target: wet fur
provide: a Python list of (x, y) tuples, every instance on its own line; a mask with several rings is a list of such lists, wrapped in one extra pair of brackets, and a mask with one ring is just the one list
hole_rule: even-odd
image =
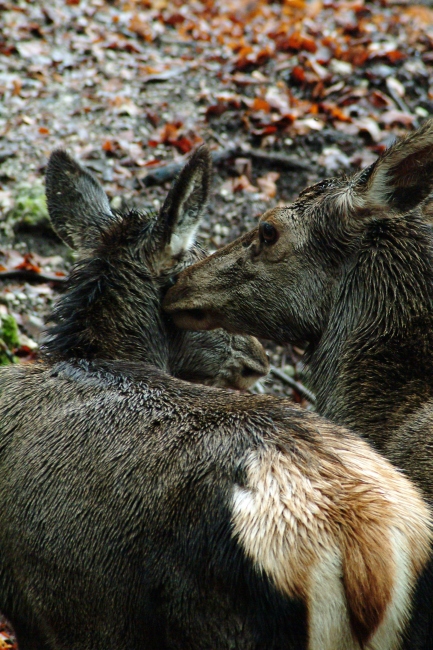
[[(66, 218), (75, 215), (71, 206), (61, 209), (62, 187), (69, 198), (71, 188), (49, 176), (48, 204), (60, 232), (81, 249), (82, 259), (71, 278), (71, 285), (54, 316), (58, 322), (48, 338), (44, 364), (4, 369), (0, 376), (0, 501), (3, 505), (0, 532), (0, 608), (16, 628), (20, 650), (105, 649), (187, 649), (303, 650), (389, 650), (397, 648), (411, 608), (411, 591), (427, 559), (430, 539), (429, 513), (414, 487), (364, 442), (346, 430), (270, 396), (238, 395), (217, 389), (195, 386), (169, 376), (170, 356), (183, 341), (161, 312), (162, 287), (179, 260), (173, 259), (170, 234), (181, 223), (182, 238), (190, 246), (185, 218), (194, 231), (203, 199), (195, 194), (209, 159), (207, 151), (200, 150), (180, 177), (180, 203), (176, 203), (176, 183), (152, 231), (139, 227), (141, 216), (130, 220), (133, 237), (118, 217), (104, 214), (100, 223), (84, 201), (79, 215), (92, 218), (92, 238), (99, 226), (103, 234), (95, 247), (95, 260), (79, 237), (86, 231), (80, 218), (78, 230)], [(137, 341), (141, 362), (102, 358), (107, 354), (130, 354), (125, 337), (132, 325), (150, 330)], [(127, 300), (125, 329), (110, 330), (122, 298)], [(133, 269), (147, 286), (146, 291), (128, 291)], [(60, 174), (63, 154), (55, 155), (51, 173)], [(140, 298), (145, 304), (135, 322), (133, 304)], [(75, 169), (73, 161), (65, 161), (67, 171)], [(144, 265), (140, 272), (134, 261), (138, 257)], [(188, 192), (188, 177), (196, 191)], [(61, 347), (64, 336), (70, 347)]]

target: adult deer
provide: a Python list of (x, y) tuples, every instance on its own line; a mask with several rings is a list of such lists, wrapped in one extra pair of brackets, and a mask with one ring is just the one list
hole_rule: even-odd
[[(53, 153), (47, 172), (48, 206), (56, 229), (80, 247), (82, 257), (71, 275), (71, 283), (56, 312), (57, 323), (47, 342), (48, 363), (4, 369), (0, 375), (0, 501), (3, 509), (0, 530), (0, 609), (15, 627), (21, 650), (199, 649), (286, 650), (381, 650), (397, 648), (410, 611), (412, 589), (427, 560), (431, 536), (428, 511), (414, 486), (357, 436), (334, 424), (270, 396), (243, 395), (187, 383), (168, 375), (171, 348), (179, 341), (171, 324), (164, 319), (160, 307), (162, 293), (189, 254), (207, 194), (210, 164), (207, 149), (197, 151), (171, 190), (158, 216), (111, 214), (101, 187), (64, 153)], [(128, 316), (111, 349), (127, 351), (132, 336), (140, 346), (140, 362), (100, 358), (97, 341), (110, 337), (113, 314), (123, 309)]]
[[(178, 325), (198, 329), (222, 326), (233, 332), (246, 332), (283, 342), (306, 342), (311, 388), (316, 392), (318, 412), (367, 436), (371, 442), (415, 481), (433, 503), (433, 231), (424, 214), (424, 202), (433, 189), (433, 121), (428, 121), (421, 128), (395, 144), (372, 165), (351, 177), (326, 180), (306, 189), (290, 206), (271, 209), (262, 216), (257, 228), (184, 272), (167, 295), (166, 307)], [(425, 647), (431, 647), (433, 632), (430, 621), (430, 632), (425, 634)], [(430, 587), (430, 608), (427, 618), (433, 619)]]

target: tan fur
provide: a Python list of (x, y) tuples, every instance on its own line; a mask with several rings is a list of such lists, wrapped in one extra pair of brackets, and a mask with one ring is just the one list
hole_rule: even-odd
[[(416, 491), (400, 474), (379, 457), (362, 441), (333, 440), (340, 464), (321, 456), (313, 465), (300, 457), (288, 457), (273, 447), (251, 455), (248, 459), (248, 482), (246, 487), (236, 487), (233, 497), (233, 530), (254, 562), (271, 578), (279, 589), (291, 596), (304, 598), (308, 601), (311, 630), (310, 650), (353, 650), (368, 642), (371, 649), (398, 648), (402, 628), (410, 613), (410, 596), (417, 577), (428, 556), (429, 540), (425, 527), (429, 512)], [(400, 543), (393, 548), (389, 540), (406, 538), (409, 549), (405, 558), (395, 550), (403, 547)], [(348, 640), (343, 646), (336, 645), (336, 638)]]

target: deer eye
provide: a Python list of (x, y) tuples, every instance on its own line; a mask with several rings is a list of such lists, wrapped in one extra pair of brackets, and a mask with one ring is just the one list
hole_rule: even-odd
[(271, 223), (267, 222), (261, 222), (259, 228), (259, 235), (261, 242), (265, 243), (270, 245), (275, 243), (279, 237), (277, 229)]

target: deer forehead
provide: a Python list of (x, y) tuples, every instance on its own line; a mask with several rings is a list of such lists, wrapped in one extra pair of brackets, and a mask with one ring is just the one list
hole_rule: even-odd
[(280, 238), (274, 246), (276, 250), (286, 247), (295, 249), (300, 248), (308, 242), (309, 228), (309, 221), (308, 216), (304, 211), (299, 209), (296, 203), (286, 206), (277, 207), (267, 211), (260, 217), (259, 224), (265, 222), (272, 224), (277, 230)]
[(358, 181), (358, 175), (352, 178), (328, 179), (309, 187), (302, 191), (296, 200), (288, 206), (280, 206), (267, 211), (260, 219), (260, 221), (267, 221), (276, 227), (284, 242), (291, 243), (295, 249), (301, 248), (309, 241), (310, 237), (318, 234), (317, 229), (321, 232), (334, 227), (338, 222), (347, 223), (365, 211), (365, 207), (357, 187)]

